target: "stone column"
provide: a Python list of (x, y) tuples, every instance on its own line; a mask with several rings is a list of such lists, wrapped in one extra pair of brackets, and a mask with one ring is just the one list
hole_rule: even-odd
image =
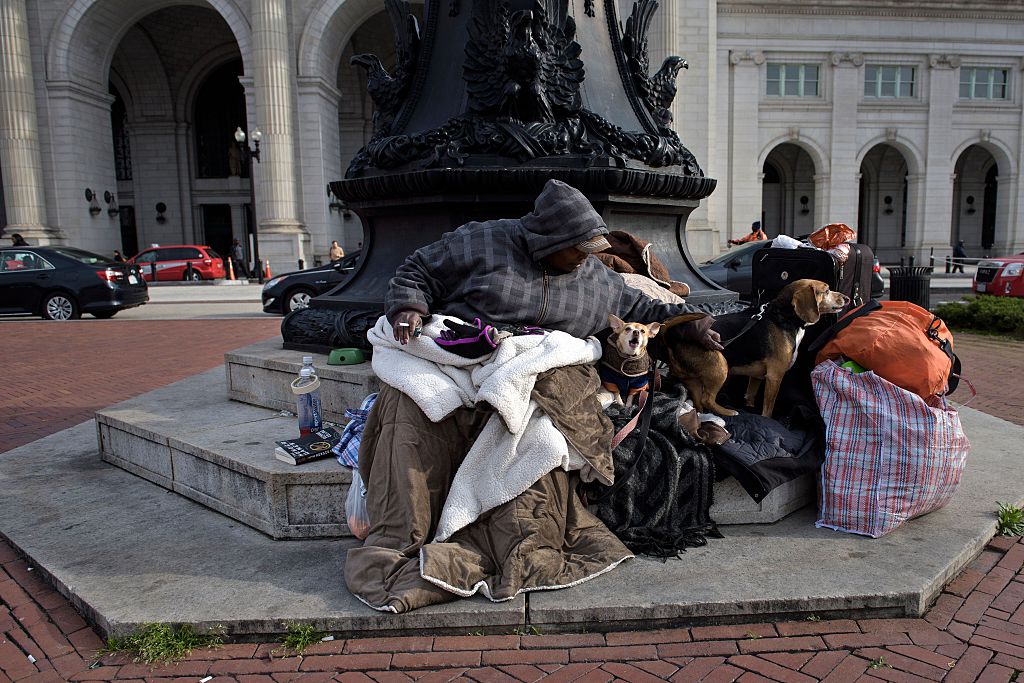
[(951, 201), (954, 175), (950, 130), (952, 130), (953, 108), (959, 96), (958, 68), (961, 61), (958, 55), (931, 55), (929, 59), (929, 92), (924, 191), (922, 210), (917, 212), (917, 220), (911, 224), (908, 211), (907, 234), (904, 254), (916, 256), (919, 264), (928, 255), (930, 247), (934, 247), (936, 258), (951, 253), (950, 242), (952, 214), (952, 205)]
[(48, 244), (61, 238), (57, 231), (46, 228), (46, 210), (43, 187), (42, 167), (25, 0), (3, 0), (0, 4), (0, 105), (0, 163), (4, 167), (3, 186), (7, 220), (5, 234), (20, 233), (32, 244)]
[(279, 272), (295, 269), (295, 260), (305, 258), (304, 251), (308, 246), (309, 238), (299, 218), (298, 179), (296, 164), (294, 85), (293, 60), (290, 48), (288, 17), (290, 3), (286, 0), (252, 0), (251, 13), (254, 73), (255, 117), (250, 116), (251, 130), (258, 127), (262, 133), (260, 164), (254, 164), (257, 195), (259, 232), (261, 258), (282, 261), (272, 267)]
[[(828, 207), (830, 213), (824, 217), (826, 223), (841, 222), (856, 227), (858, 216), (859, 186), (855, 179), (859, 174), (856, 161), (857, 147), (857, 110), (862, 90), (861, 79), (861, 68), (865, 62), (861, 53), (833, 53), (831, 57), (833, 84), (832, 96), (831, 157), (831, 181), (826, 189), (828, 201), (818, 202)], [(823, 201), (827, 198), (819, 195)]]
[[(717, 0), (675, 0), (661, 3), (655, 15), (651, 33), (650, 67), (653, 74), (668, 55), (678, 55), (687, 59), (689, 68), (680, 71), (677, 79), (678, 93), (672, 108), (675, 121), (673, 127), (687, 147), (693, 153), (708, 176), (718, 178), (720, 170), (715, 164), (717, 103)], [(720, 199), (725, 181), (723, 177), (718, 190), (692, 213), (687, 221), (686, 234), (687, 246), (696, 260), (702, 261), (716, 254), (722, 242), (723, 212), (726, 203)]]
[[(757, 165), (760, 147), (758, 117), (761, 67), (765, 61), (763, 53), (756, 51), (732, 51), (729, 56), (729, 62), (732, 67), (730, 124), (732, 135), (727, 186), (729, 209), (726, 219), (728, 223), (722, 235), (727, 238), (739, 237), (747, 234), (753, 220), (760, 220), (762, 203), (761, 186), (757, 179), (763, 170)], [(777, 229), (781, 226), (765, 226), (769, 229)]]

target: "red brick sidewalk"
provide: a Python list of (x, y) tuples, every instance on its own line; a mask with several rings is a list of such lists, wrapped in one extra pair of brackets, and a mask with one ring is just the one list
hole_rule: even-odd
[(3, 390), (0, 394), (0, 453), (88, 420), (97, 410), (223, 364), (224, 352), (278, 335), (281, 319), (261, 319), (202, 321), (145, 321), (87, 320), (63, 323), (29, 321), (4, 324), (0, 333), (0, 357), (3, 369)]
[[(62, 597), (47, 586), (6, 543), (0, 545), (0, 681), (114, 680), (193, 681), (256, 683), (333, 680), (366, 682), (471, 680), (476, 681), (738, 681), (1010, 681), (1024, 668), (1024, 549), (1020, 539), (997, 538), (943, 593), (924, 619), (807, 621), (604, 634), (387, 638), (340, 640), (317, 644), (302, 657), (275, 657), (276, 644), (233, 644), (217, 650), (198, 652), (181, 663), (153, 668), (110, 655), (94, 664), (100, 639)], [(56, 335), (50, 322), (4, 326), (3, 346), (7, 381), (15, 387), (48, 379), (48, 387), (74, 382), (60, 400), (67, 405), (53, 406), (52, 393), (38, 389), (20, 394), (13, 416), (38, 415), (35, 423), (23, 426), (0, 423), (0, 451), (32, 429), (36, 438), (88, 419), (93, 410), (220, 364), (222, 352), (276, 334), (277, 321), (251, 321), (107, 322), (62, 326)], [(1015, 389), (1024, 368), (1024, 344), (958, 334), (956, 348), (981, 395), (969, 405), (1024, 425), (1024, 405)], [(11, 405), (0, 403), (6, 420), (12, 418)], [(966, 401), (966, 392), (959, 390), (955, 398)]]
[(0, 681), (118, 680), (191, 681), (212, 677), (211, 682), (260, 683), (333, 680), (372, 683), (464, 680), (484, 683), (546, 680), (563, 682), (650, 681), (873, 681), (1011, 681), (1024, 666), (1024, 545), (1019, 538), (997, 538), (943, 593), (924, 619), (805, 621), (602, 634), (378, 638), (329, 641), (316, 644), (302, 656), (278, 657), (279, 644), (232, 644), (216, 650), (198, 651), (182, 662), (153, 667), (114, 654), (94, 659), (101, 641), (64, 599), (39, 580), (6, 544), (0, 543), (0, 631)]

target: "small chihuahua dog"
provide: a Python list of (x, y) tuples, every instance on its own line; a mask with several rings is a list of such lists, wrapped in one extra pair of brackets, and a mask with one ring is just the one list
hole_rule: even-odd
[(627, 407), (632, 405), (636, 395), (647, 388), (650, 365), (650, 359), (647, 353), (647, 345), (649, 340), (657, 335), (661, 327), (660, 323), (643, 324), (634, 322), (625, 322), (613, 314), (609, 314), (609, 323), (612, 331), (605, 341), (602, 356), (598, 368), (603, 387), (612, 395), (608, 402), (622, 404), (623, 398)]

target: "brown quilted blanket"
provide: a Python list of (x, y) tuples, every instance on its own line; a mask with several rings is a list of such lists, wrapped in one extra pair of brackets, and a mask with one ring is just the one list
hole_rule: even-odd
[[(570, 586), (606, 572), (633, 555), (583, 504), (575, 492), (579, 474), (555, 469), (514, 499), (491, 510), (441, 544), (431, 542), (451, 482), (460, 463), (492, 412), (487, 408), (464, 408), (433, 424), (410, 398), (385, 384), (368, 418), (360, 448), (360, 471), (368, 488), (367, 507), (372, 528), (363, 546), (349, 550), (345, 564), (345, 580), (350, 592), (375, 609), (400, 613), (480, 592), (494, 601), (513, 599), (519, 592)], [(587, 468), (605, 480), (611, 472), (610, 424), (593, 398), (598, 381), (592, 365), (559, 368), (539, 376), (533, 397), (587, 460)]]

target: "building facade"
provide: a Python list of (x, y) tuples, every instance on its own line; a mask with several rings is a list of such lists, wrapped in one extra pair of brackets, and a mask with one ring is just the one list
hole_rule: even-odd
[[(352, 56), (371, 51), (393, 63), (391, 26), (379, 0), (0, 0), (0, 181), (3, 187), (0, 224), (36, 243), (64, 243), (107, 254), (114, 249), (130, 254), (151, 244), (205, 243), (224, 251), (235, 237), (251, 248), (254, 219), (258, 224), (259, 253), (279, 272), (323, 260), (334, 238), (349, 252), (361, 244), (360, 220), (328, 191), (327, 183), (342, 177), (349, 161), (373, 130), (364, 72), (349, 63)], [(962, 238), (971, 257), (1024, 250), (1021, 183), (1024, 44), (1024, 6), (1018, 0), (938, 1), (663, 0), (651, 36), (652, 65), (669, 53), (688, 58), (674, 109), (677, 131), (719, 187), (690, 218), (686, 239), (696, 258), (709, 257), (759, 219), (769, 234), (801, 235), (827, 222), (847, 222), (888, 263), (910, 255), (943, 257)], [(261, 131), (259, 163), (251, 163), (233, 135)], [(623, 20), (633, 1), (619, 0)]]

